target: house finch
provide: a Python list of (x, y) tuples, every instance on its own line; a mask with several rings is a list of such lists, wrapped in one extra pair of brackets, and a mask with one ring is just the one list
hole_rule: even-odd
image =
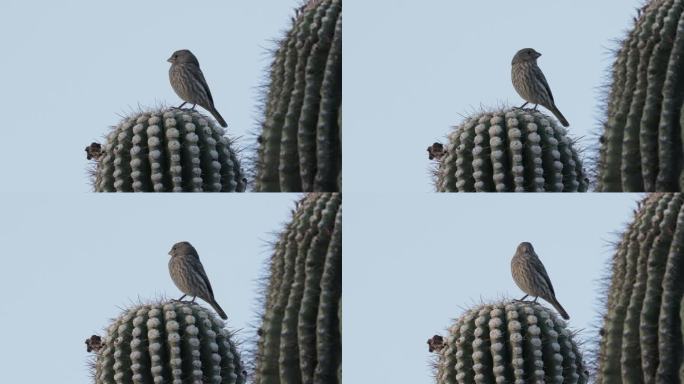
[(535, 296), (534, 303), (539, 296), (554, 306), (564, 319), (570, 319), (567, 313), (556, 299), (554, 289), (543, 264), (536, 254), (530, 242), (523, 242), (517, 248), (516, 252), (511, 261), (511, 268), (513, 279), (520, 289), (527, 294), (519, 300), (525, 299), (528, 295)]
[(169, 269), (171, 277), (176, 286), (184, 293), (178, 300), (180, 301), (187, 295), (193, 296), (192, 303), (197, 296), (211, 305), (223, 320), (228, 319), (225, 313), (215, 300), (212, 288), (203, 267), (196, 250), (189, 242), (180, 242), (175, 244), (169, 252), (171, 256), (169, 263)]
[(192, 103), (194, 111), (195, 105), (199, 105), (208, 111), (215, 117), (222, 127), (228, 127), (226, 122), (215, 108), (212, 96), (208, 86), (201, 70), (197, 59), (191, 51), (187, 50), (177, 50), (167, 61), (172, 64), (169, 70), (170, 83), (177, 94), (184, 102), (177, 108), (180, 108), (187, 103)]
[(537, 58), (542, 55), (531, 48), (524, 48), (517, 52), (512, 61), (512, 82), (516, 91), (526, 102), (519, 108), (522, 108), (529, 103), (535, 104), (535, 111), (539, 103), (552, 112), (565, 128), (570, 125), (555, 105), (552, 93), (543, 73), (537, 65)]

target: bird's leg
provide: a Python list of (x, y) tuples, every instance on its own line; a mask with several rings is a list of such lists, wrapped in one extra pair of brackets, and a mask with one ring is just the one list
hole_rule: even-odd
[(535, 111), (537, 111), (538, 105), (539, 104), (535, 104), (534, 108), (532, 109)]
[(191, 303), (194, 303), (196, 298), (196, 296), (193, 296), (192, 301), (191, 299)]
[(534, 298), (536, 299), (533, 300), (534, 303), (537, 303), (538, 296)]
[(188, 102), (183, 102), (180, 106), (176, 107), (172, 107), (175, 109), (182, 109), (182, 107)]
[(178, 299), (173, 301), (181, 302), (182, 300), (186, 295), (185, 293), (184, 295), (183, 295)]
[(197, 104), (193, 104), (193, 107), (192, 105), (191, 110), (193, 110), (194, 112), (196, 105)]
[(524, 104), (517, 108), (518, 109), (522, 109), (530, 102), (525, 102)]
[(528, 297), (527, 293), (526, 295), (521, 298), (521, 299), (516, 300), (514, 301), (518, 301), (520, 302), (524, 301), (524, 299)]

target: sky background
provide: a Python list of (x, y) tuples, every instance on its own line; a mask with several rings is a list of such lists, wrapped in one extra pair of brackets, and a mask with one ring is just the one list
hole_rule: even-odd
[(228, 315), (227, 328), (238, 331), (241, 339), (254, 339), (255, 331), (247, 325), (254, 325), (257, 312), (257, 280), (263, 276), (272, 249), (269, 243), (290, 219), (290, 212), (300, 194), (260, 194), (258, 198), (247, 199), (233, 194), (135, 195), (82, 195), (77, 204), (65, 205), (66, 198), (58, 194), (1, 194), (0, 199), (0, 240), (2, 247), (0, 274), (0, 292), (4, 293), (0, 316), (0, 327), (3, 331), (0, 347), (0, 369), (5, 383), (92, 383), (86, 363), (90, 358), (83, 340), (94, 334), (104, 335), (103, 329), (126, 307), (136, 302), (164, 297), (177, 299), (182, 295), (172, 281), (168, 271), (169, 251), (175, 242), (188, 240), (195, 246), (212, 285), (216, 300)]
[(524, 1), (486, 0), (470, 1), (436, 0), (417, 1), (403, 0), (353, 1), (346, 2), (344, 40), (344, 96), (345, 142), (344, 171), (345, 191), (382, 191), (400, 181), (401, 191), (423, 192), (434, 191), (426, 148), (435, 141), (446, 142), (446, 133), (476, 111), (498, 107), (502, 105), (519, 106), (524, 103), (511, 84), (510, 69), (512, 57), (521, 48), (531, 47), (543, 54), (538, 63), (548, 81), (559, 109), (569, 121), (571, 137), (585, 137), (584, 145), (594, 145), (598, 140), (590, 134), (596, 132), (600, 115), (600, 91), (613, 60), (610, 50), (617, 46), (613, 40), (624, 37), (642, 0), (599, 1), (589, 0), (563, 1), (530, 0)]
[(596, 337), (590, 326), (597, 324), (600, 285), (598, 281), (604, 275), (613, 250), (612, 244), (630, 221), (640, 194), (552, 194), (530, 195), (499, 194), (427, 195), (415, 200), (400, 194), (367, 194), (345, 193), (344, 239), (344, 381), (350, 383), (397, 383), (434, 384), (429, 362), (431, 358), (426, 341), (435, 334), (446, 335), (446, 328), (468, 308), (478, 304), (503, 298), (518, 299), (524, 296), (511, 278), (510, 261), (520, 241), (530, 241), (544, 264), (554, 286), (557, 298), (570, 315), (569, 327), (584, 331), (581, 337), (588, 341)]
[(275, 45), (273, 41), (289, 28), (293, 10), (301, 0), (255, 1), (205, 1), (192, 3), (175, 0), (96, 2), (82, 0), (70, 1), (3, 0), (0, 4), (0, 33), (4, 58), (0, 62), (0, 73), (4, 73), (0, 103), (3, 107), (3, 133), (0, 163), (13, 166), (3, 167), (0, 191), (90, 191), (84, 148), (93, 141), (103, 142), (104, 135), (125, 116), (142, 107), (177, 106), (182, 103), (169, 84), (167, 60), (175, 50), (188, 48), (197, 56), (218, 110), (228, 123), (228, 135), (232, 138), (238, 137), (240, 146), (253, 145), (251, 133), (257, 128), (259, 90), (271, 60), (269, 52)]

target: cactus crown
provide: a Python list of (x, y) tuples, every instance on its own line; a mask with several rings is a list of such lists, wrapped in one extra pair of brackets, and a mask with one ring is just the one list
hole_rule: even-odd
[(342, 86), (342, 0), (312, 0), (303, 5), (298, 11), (291, 29), (280, 43), (271, 66), (268, 88), (263, 107), (264, 111), (256, 162), (255, 190), (260, 191), (313, 191), (332, 192), (341, 190), (341, 114)]
[(527, 383), (587, 383), (587, 373), (582, 360), (582, 354), (574, 340), (574, 334), (566, 326), (565, 322), (553, 311), (533, 302), (524, 302), (514, 301), (485, 304), (469, 310), (456, 321), (449, 329), (449, 333), (440, 347), (435, 374), (437, 383), (470, 383), (493, 382), (522, 384)]
[(181, 302), (169, 302), (138, 305), (127, 310), (108, 327), (103, 345), (96, 356), (94, 377), (96, 384), (165, 382), (170, 383), (200, 383), (241, 384), (245, 383), (245, 372), (232, 333), (225, 329), (223, 323), (209, 310), (198, 305)]
[(633, 28), (620, 47), (612, 69), (612, 80), (607, 102), (607, 115), (603, 122), (603, 133), (600, 140), (598, 191), (656, 191), (669, 192), (680, 191), (684, 185), (684, 170), (682, 166), (682, 125), (684, 102), (684, 79), (681, 68), (684, 63), (684, 36), (681, 32), (681, 19), (684, 14), (684, 4), (679, 0), (658, 0), (650, 2), (641, 10)]
[(508, 191), (587, 191), (588, 183), (575, 144), (567, 135), (566, 130), (553, 119), (538, 111), (514, 108), (512, 109), (483, 112), (470, 118), (451, 132), (445, 151), (440, 157), (438, 168), (435, 172), (435, 181), (436, 189), (441, 192)]
[[(140, 112), (126, 118), (107, 135), (107, 141), (101, 148), (101, 152), (97, 154), (93, 181), (95, 191), (102, 192), (116, 191), (125, 192), (138, 192), (153, 191), (157, 192), (212, 191), (244, 191), (246, 181), (233, 143), (225, 135), (224, 130), (207, 117), (194, 110), (171, 108)], [(89, 157), (93, 156), (89, 151)]]

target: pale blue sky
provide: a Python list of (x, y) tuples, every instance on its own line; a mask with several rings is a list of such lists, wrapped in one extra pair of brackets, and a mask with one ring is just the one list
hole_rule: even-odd
[(506, 194), (424, 195), (419, 199), (397, 194), (375, 194), (345, 193), (344, 314), (344, 380), (350, 383), (398, 383), (433, 384), (427, 339), (435, 334), (446, 334), (445, 329), (468, 308), (480, 302), (505, 298), (520, 298), (524, 295), (513, 282), (510, 271), (510, 261), (520, 241), (532, 242), (552, 281), (559, 301), (570, 315), (569, 325), (574, 329), (588, 329), (581, 335), (587, 340), (597, 337), (589, 329), (598, 313), (599, 283), (612, 254), (611, 242), (617, 240), (616, 232), (625, 230), (641, 194), (548, 194), (522, 195)]
[(174, 0), (97, 2), (81, 0), (62, 1), (4, 0), (0, 4), (0, 33), (3, 37), (3, 58), (0, 62), (0, 72), (4, 74), (0, 103), (3, 107), (3, 146), (0, 152), (0, 164), (4, 164), (0, 191), (89, 191), (84, 148), (93, 141), (103, 141), (103, 135), (125, 115), (141, 106), (152, 107), (162, 104), (177, 106), (181, 103), (169, 84), (167, 58), (177, 49), (189, 48), (197, 56), (212, 93), (216, 107), (229, 124), (229, 137), (242, 137), (241, 145), (253, 144), (249, 135), (256, 127), (259, 90), (271, 60), (267, 52), (274, 47), (272, 40), (282, 36), (281, 32), (289, 28), (293, 10), (301, 0), (257, 1), (213, 1), (191, 2)]
[(269, 243), (290, 219), (290, 212), (300, 194), (260, 194), (258, 198), (249, 199), (231, 194), (213, 195), (207, 194), (106, 196), (87, 194), (79, 198), (77, 203), (62, 194), (1, 194), (0, 199), (0, 240), (3, 244), (0, 289), (3, 294), (3, 304), (0, 310), (0, 328), (4, 329), (0, 346), (0, 369), (5, 383), (91, 383), (84, 340), (94, 333), (103, 335), (103, 330), (122, 309), (139, 299), (178, 298), (182, 295), (171, 280), (168, 270), (169, 251), (174, 242), (188, 240), (197, 249), (213, 288), (216, 299), (228, 315), (228, 328), (241, 331), (240, 337), (254, 340), (255, 332), (247, 326), (256, 323), (258, 280), (264, 273), (271, 250)]
[(443, 141), (452, 127), (483, 105), (488, 108), (501, 105), (520, 106), (523, 102), (511, 85), (510, 65), (513, 55), (521, 48), (532, 47), (543, 54), (538, 62), (550, 85), (558, 107), (570, 122), (570, 132), (574, 137), (585, 136), (589, 144), (597, 141), (588, 135), (596, 129), (599, 115), (599, 90), (613, 61), (608, 51), (617, 45), (612, 40), (624, 37), (641, 0), (599, 1), (593, 0), (559, 1), (536, 0), (522, 1), (488, 0), (469, 1), (459, 0), (390, 0), (356, 1), (347, 1), (344, 54), (344, 95), (345, 142), (344, 171), (345, 191), (433, 191), (426, 148), (436, 141)]

